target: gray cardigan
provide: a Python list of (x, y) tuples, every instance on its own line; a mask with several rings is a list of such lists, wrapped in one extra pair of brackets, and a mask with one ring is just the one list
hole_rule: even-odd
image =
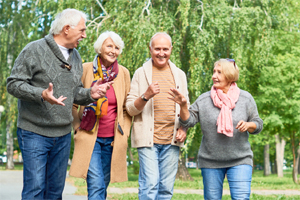
[(180, 123), (185, 127), (193, 127), (196, 123), (200, 122), (202, 133), (203, 134), (201, 143), (198, 154), (198, 168), (225, 168), (244, 164), (253, 166), (253, 153), (250, 144), (248, 140), (249, 134), (247, 131), (242, 133), (235, 129), (238, 122), (242, 120), (255, 123), (257, 127), (255, 131), (251, 134), (258, 134), (263, 129), (263, 120), (259, 117), (256, 104), (251, 94), (245, 91), (241, 90), (240, 95), (235, 107), (232, 111), (233, 129), (234, 127), (233, 137), (228, 137), (223, 134), (217, 133), (217, 127), (216, 125), (218, 116), (220, 112), (220, 108), (215, 107), (210, 96), (210, 91), (199, 96), (189, 109), (190, 116), (188, 120), (184, 121), (180, 118)]
[[(76, 49), (71, 49), (68, 61), (66, 61), (61, 51), (54, 40), (52, 35), (47, 35), (45, 38), (29, 43), (21, 52), (15, 62), (10, 77), (7, 78), (7, 91), (14, 96), (18, 98), (18, 110), (19, 110), (17, 127), (48, 137), (58, 137), (68, 134), (71, 130), (71, 124), (73, 120), (72, 113), (72, 107), (73, 103), (85, 105), (95, 101), (90, 95), (90, 89), (84, 89), (81, 81), (82, 71), (82, 63), (81, 58)], [(47, 102), (42, 102), (41, 97), (42, 91), (48, 87), (50, 82), (53, 83), (53, 95), (57, 98), (62, 95), (68, 98), (64, 102), (66, 106), (52, 105)], [(62, 64), (73, 66), (70, 71), (66, 68), (61, 67)]]

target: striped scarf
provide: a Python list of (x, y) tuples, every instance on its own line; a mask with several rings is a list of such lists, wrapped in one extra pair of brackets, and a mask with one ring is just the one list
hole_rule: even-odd
[[(81, 120), (80, 128), (89, 131), (93, 131), (96, 127), (96, 122), (98, 122), (100, 118), (106, 115), (107, 115), (108, 104), (108, 100), (106, 96), (104, 97), (97, 100), (97, 101), (90, 104), (86, 106), (83, 112), (82, 122)], [(117, 77), (119, 69), (117, 60), (109, 67), (107, 68), (103, 65), (101, 59), (99, 55), (96, 55), (93, 62), (93, 71), (94, 79), (91, 85), (91, 88), (100, 78), (101, 80), (101, 84), (114, 80)]]

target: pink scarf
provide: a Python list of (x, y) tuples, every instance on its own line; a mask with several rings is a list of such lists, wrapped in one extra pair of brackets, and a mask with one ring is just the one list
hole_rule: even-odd
[(221, 89), (217, 89), (212, 86), (211, 91), (211, 97), (215, 106), (222, 109), (221, 110), (217, 120), (217, 132), (220, 133), (224, 134), (229, 137), (233, 137), (233, 133), (232, 110), (235, 106), (235, 104), (239, 98), (240, 90), (237, 86), (236, 82), (232, 83), (226, 95)]

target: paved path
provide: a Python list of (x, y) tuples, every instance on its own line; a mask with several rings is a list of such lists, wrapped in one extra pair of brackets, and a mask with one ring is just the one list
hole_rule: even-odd
[[(16, 200), (21, 199), (22, 184), (23, 175), (23, 171), (0, 170), (0, 200)], [(76, 187), (72, 186), (70, 183), (66, 182), (63, 194), (63, 200), (87, 200), (87, 196), (83, 196), (73, 195), (76, 191)], [(252, 190), (251, 192), (255, 194), (264, 195), (300, 195), (300, 191), (296, 190)], [(125, 193), (138, 193), (138, 188), (120, 188), (108, 187), (108, 193), (116, 193), (120, 194)], [(203, 195), (203, 190), (189, 189), (175, 189), (173, 193), (190, 194), (198, 194)], [(230, 194), (228, 190), (224, 190), (222, 194)]]
[[(23, 171), (9, 170), (0, 170), (0, 200), (17, 200), (21, 199), (21, 195), (23, 184)], [(63, 193), (63, 200), (87, 200), (87, 197), (83, 196), (72, 195), (76, 192), (76, 187), (72, 186), (70, 183), (66, 182), (65, 187)]]

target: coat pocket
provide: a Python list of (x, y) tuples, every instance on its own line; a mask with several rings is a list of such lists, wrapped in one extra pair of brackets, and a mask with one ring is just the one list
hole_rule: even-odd
[(122, 128), (118, 122), (118, 129), (121, 134), (124, 135), (124, 133), (122, 129)]

